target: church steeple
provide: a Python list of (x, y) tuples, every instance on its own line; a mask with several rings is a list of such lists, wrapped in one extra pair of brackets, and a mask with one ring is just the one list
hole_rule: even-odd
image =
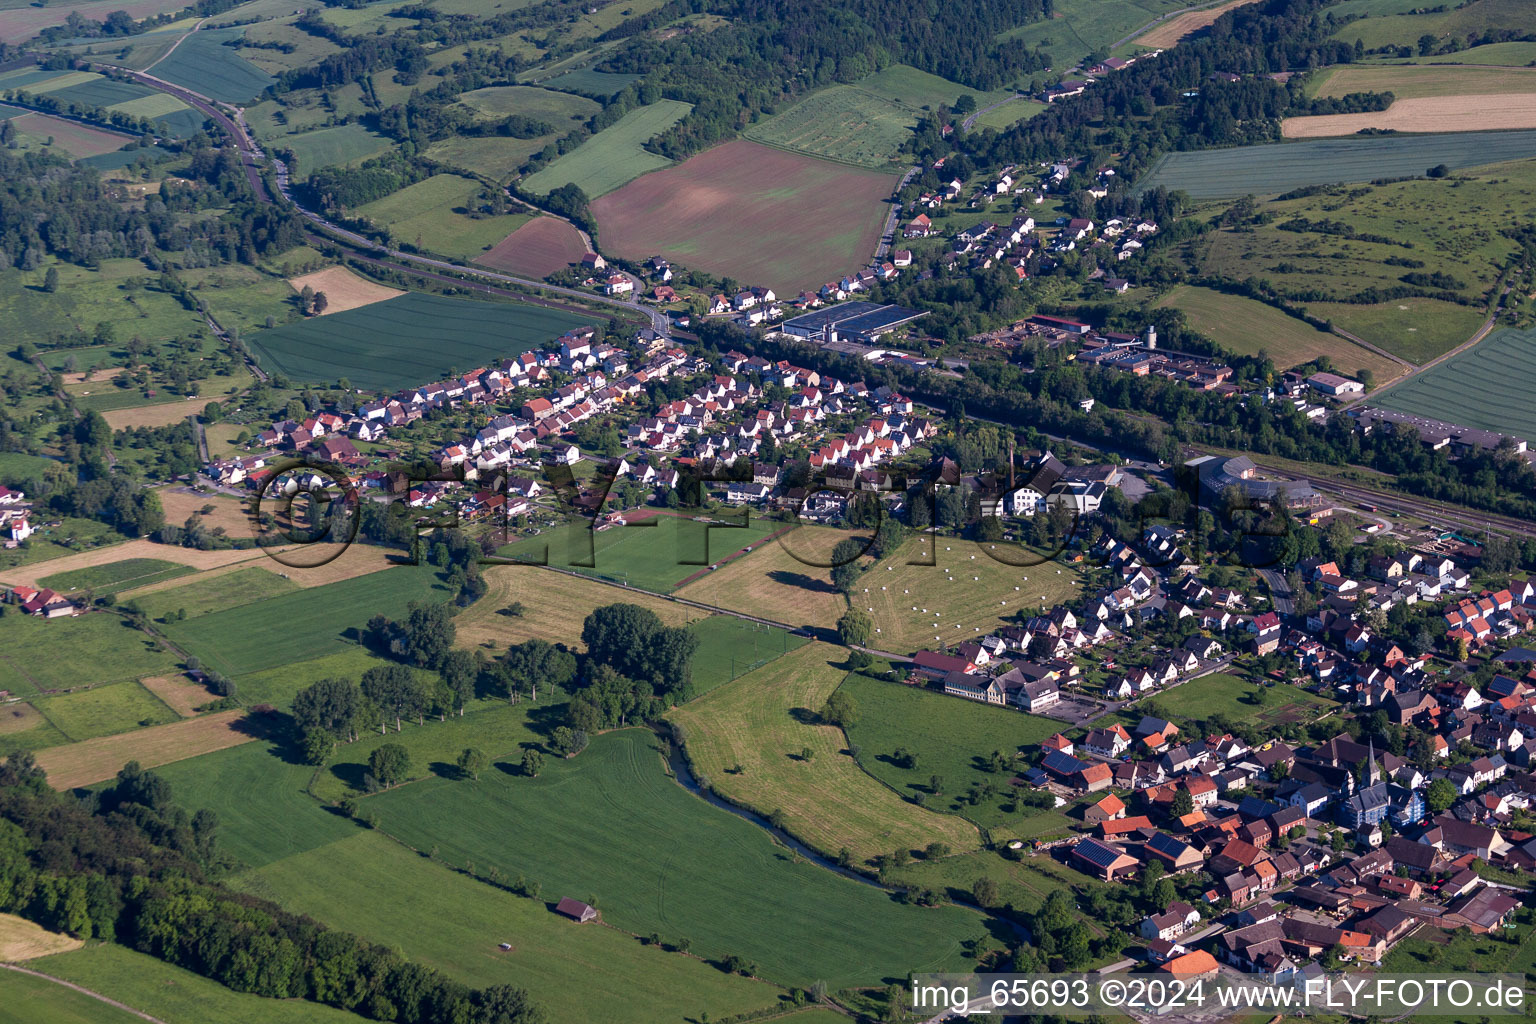
[(1380, 783), (1379, 773), (1374, 753), (1374, 743), (1373, 738), (1368, 741), (1368, 767), (1366, 779), (1366, 787), (1374, 786)]

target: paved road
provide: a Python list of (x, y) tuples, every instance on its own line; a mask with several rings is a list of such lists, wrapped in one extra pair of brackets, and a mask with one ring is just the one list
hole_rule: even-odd
[(901, 208), (898, 197), (902, 189), (920, 172), (921, 168), (915, 165), (908, 168), (893, 190), (891, 203), (885, 221), (880, 240), (874, 254), (874, 263), (878, 264), (885, 258), (894, 243), (897, 221)]
[(1284, 575), (1276, 570), (1268, 569), (1261, 569), (1260, 574), (1266, 582), (1269, 588), (1274, 609), (1279, 615), (1286, 616), (1294, 615), (1294, 602), (1291, 589)]

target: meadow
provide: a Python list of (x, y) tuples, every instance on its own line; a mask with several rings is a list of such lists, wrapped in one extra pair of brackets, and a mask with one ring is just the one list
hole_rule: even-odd
[[(968, 963), (961, 944), (985, 934), (984, 920), (958, 908), (919, 909), (898, 904), (891, 895), (816, 866), (772, 842), (757, 826), (709, 805), (666, 775), (654, 735), (633, 728), (595, 737), (587, 750), (572, 760), (552, 759), (536, 779), (497, 768), (473, 782), (431, 779), (368, 798), (363, 806), (379, 815), (381, 829), (420, 850), (436, 844), (443, 860), (456, 866), (472, 860), (481, 872), (495, 867), (504, 878), (538, 882), (550, 898), (572, 894), (597, 906), (609, 924), (641, 935), (659, 931), (666, 942), (688, 937), (695, 954), (713, 958), (736, 953), (756, 963), (761, 976), (785, 984), (805, 985), (822, 978), (833, 988), (876, 983), (913, 971), (960, 969)], [(279, 893), (294, 884), (294, 876), (272, 879)], [(365, 873), (346, 870), (360, 884)], [(432, 921), (446, 917), (434, 908)]]
[(523, 139), (494, 135), (480, 136), (456, 135), (434, 143), (426, 152), (427, 157), (446, 166), (502, 182), (511, 180), (532, 155), (539, 152), (556, 139), (555, 134)]
[(456, 174), (437, 174), (358, 209), (356, 215), (386, 229), (397, 244), (412, 246), (419, 250), (472, 260), (493, 246), (528, 220), (527, 214), (493, 216), (470, 216), (469, 212), (484, 187), (480, 182)]
[(513, 303), (492, 303), (413, 292), (381, 303), (249, 335), (244, 340), (264, 367), (299, 381), (327, 382), (346, 376), (354, 387), (390, 392), (439, 379), (455, 366), (462, 370), (513, 356), (546, 343), (591, 320), (565, 311)]
[(642, 259), (658, 254), (677, 263), (791, 294), (803, 288), (816, 287), (868, 262), (884, 224), (885, 205), (896, 179), (892, 175), (863, 170), (738, 140), (711, 149), (676, 166), (644, 176), (592, 204), (606, 250), (627, 258)]
[(232, 677), (339, 652), (349, 643), (343, 635), (361, 629), (374, 614), (403, 619), (410, 601), (443, 602), (452, 598), (429, 566), (396, 568), (189, 619), (164, 628), (174, 643), (200, 657), (204, 665)]
[(250, 567), (210, 576), (171, 588), (159, 589), (151, 593), (136, 595), (131, 599), (152, 619), (162, 619), (169, 613), (184, 611), (189, 619), (287, 594), (298, 589), (295, 583), (264, 567)]
[(114, 613), (98, 612), (74, 617), (48, 620), (24, 615), (4, 615), (0, 621), (0, 688), (22, 695), (159, 674), (174, 669), (175, 657), (157, 648), (156, 641)]
[(765, 816), (779, 811), (788, 833), (833, 858), (846, 848), (859, 863), (896, 850), (921, 850), (934, 841), (945, 843), (958, 852), (976, 848), (979, 840), (975, 828), (955, 818), (928, 811), (910, 803), (866, 774), (848, 751), (843, 729), (820, 723), (815, 716), (846, 675), (843, 648), (817, 643), (788, 654), (672, 712), (668, 718), (683, 727), (687, 752), (694, 769), (721, 796)]
[(586, 249), (580, 234), (572, 224), (562, 219), (547, 216), (533, 218), (475, 260), (483, 265), (506, 272), (542, 278), (568, 267), (580, 260)]
[(74, 742), (127, 732), (140, 728), (166, 724), (180, 720), (180, 716), (135, 680), (126, 680), (72, 693), (34, 701), (34, 705), (68, 741)]
[(1482, 429), (1513, 433), (1519, 437), (1536, 438), (1536, 360), (1532, 359), (1536, 330), (1499, 329), (1475, 346), (1372, 399), (1371, 405)]
[(565, 91), (582, 95), (603, 98), (617, 94), (631, 83), (640, 80), (641, 75), (600, 72), (587, 69), (568, 72), (541, 82), (541, 86), (548, 89)]
[(714, 614), (695, 621), (690, 628), (700, 642), (691, 664), (693, 693), (700, 696), (722, 685), (762, 667), (809, 642), (807, 638), (781, 629), (727, 615)]
[[(1338, 336), (1321, 330), (1272, 306), (1245, 297), (1194, 286), (1177, 286), (1155, 304), (1159, 307), (1175, 307), (1184, 313), (1192, 327), (1234, 353), (1251, 356), (1265, 350), (1280, 369), (1287, 369), (1325, 355), (1350, 374), (1361, 368), (1370, 369), (1378, 382), (1384, 382), (1402, 373), (1404, 369), (1394, 362)], [(1316, 310), (1318, 316), (1328, 315)]]
[[(837, 542), (854, 534), (842, 529), (799, 524), (791, 531), (757, 548), (748, 556), (730, 562), (686, 585), (680, 592), (682, 597), (812, 630), (831, 630), (847, 605), (830, 581), (830, 569), (823, 568)], [(868, 535), (856, 535), (867, 541)]]
[[(722, 972), (696, 958), (645, 946), (621, 931), (596, 924), (578, 926), (554, 913), (543, 900), (522, 898), (470, 878), (375, 833), (361, 833), (237, 878), (235, 885), (318, 919), (402, 950), (408, 956), (471, 985), (513, 984), (524, 988), (559, 1021), (620, 1021), (655, 1024), (766, 1009), (777, 1004), (780, 994), (777, 987)], [(370, 877), (391, 879), (389, 899), (378, 899)], [(514, 947), (507, 952), (497, 948), (504, 940)]]
[[(1334, 38), (1350, 43), (1360, 39), (1368, 49), (1391, 45), (1414, 47), (1421, 36), (1428, 34), (1441, 39), (1491, 29), (1511, 29), (1523, 34), (1529, 27), (1529, 6), (1520, 0), (1472, 0), (1468, 3), (1428, 7), (1418, 0), (1346, 0), (1333, 9), (1336, 17), (1353, 14), (1366, 15), (1361, 19), (1342, 25), (1334, 34)], [(1453, 63), (1464, 61), (1460, 54), (1454, 53), (1439, 58)]]
[[(968, 899), (977, 878), (986, 877), (997, 883), (999, 903), (1027, 912), (1037, 911), (1052, 892), (1058, 889), (1073, 891), (1104, 884), (1098, 880), (1064, 865), (1045, 854), (1031, 855), (1017, 862), (1006, 860), (996, 850), (984, 850), (934, 861), (915, 860), (904, 867), (890, 870), (891, 879), (901, 884), (933, 889), (953, 899)], [(1062, 816), (1047, 814), (1037, 819), (1058, 821), (1063, 833), (1069, 821)], [(1089, 927), (1098, 935), (1105, 934), (1102, 927), (1089, 919)], [(1044, 838), (1057, 835), (1054, 831)]]
[(47, 773), (49, 784), (58, 790), (87, 786), (112, 778), (128, 761), (136, 761), (148, 769), (255, 741), (267, 723), (247, 717), (243, 711), (233, 710), (199, 716), (109, 736), (95, 737), (42, 750), (37, 757), (37, 764)]
[(1011, 100), (994, 109), (979, 114), (974, 123), (977, 128), (990, 128), (1001, 131), (1019, 122), (1034, 116), (1044, 110), (1046, 105), (1037, 101), (1019, 98)]
[(530, 193), (543, 195), (565, 184), (577, 184), (591, 200), (604, 195), (649, 172), (670, 165), (669, 159), (644, 149), (644, 144), (685, 117), (692, 108), (691, 104), (673, 100), (663, 100), (630, 111), (617, 122), (594, 135), (579, 146), (523, 180), (520, 185)]
[[(43, 349), (59, 335), (74, 340), (88, 338), (99, 322), (110, 323), (123, 341), (136, 336), (153, 343), (190, 335), (203, 328), (202, 321), (167, 294), (154, 287), (137, 287), (137, 282), (153, 280), (153, 276), (141, 261), (129, 259), (108, 259), (92, 270), (66, 263), (48, 263), (31, 273), (8, 268), (0, 272), (0, 333), (17, 344), (26, 340)], [(59, 271), (59, 287), (55, 293), (46, 293), (41, 288), (48, 265)]]
[(1202, 721), (1218, 713), (1233, 721), (1256, 721), (1263, 725), (1277, 725), (1293, 721), (1314, 721), (1323, 713), (1338, 706), (1332, 701), (1287, 684), (1266, 687), (1244, 677), (1228, 673), (1218, 672), (1189, 681), (1161, 692), (1137, 705), (1132, 715), (1155, 714), (1185, 723)]
[(154, 559), (126, 559), (93, 567), (83, 568), (45, 577), (40, 581), (46, 586), (65, 594), (78, 590), (90, 590), (99, 596), (167, 580), (196, 572), (190, 566)]
[(387, 660), (360, 647), (352, 646), (338, 652), (304, 660), (290, 662), (277, 667), (234, 676), (238, 698), (247, 706), (266, 703), (284, 709), (288, 708), (297, 692), (323, 678), (334, 677), (357, 679), (370, 668), (391, 664)]
[(9, 971), (0, 971), (0, 1020), (0, 1024), (138, 1024), (140, 1017), (50, 981)]
[(313, 172), (327, 167), (356, 163), (380, 154), (390, 148), (389, 140), (372, 132), (360, 124), (347, 124), (282, 137), (273, 144), (291, 149), (295, 157), (293, 170), (296, 179), (301, 179)]
[(1405, 99), (1465, 95), (1493, 95), (1536, 91), (1536, 69), (1468, 67), (1451, 65), (1424, 66), (1352, 64), (1318, 71), (1307, 83), (1307, 95), (1319, 97), (1339, 97), (1358, 92), (1392, 92), (1397, 99)]
[(1482, 323), (1485, 316), (1480, 309), (1428, 298), (1409, 297), (1385, 303), (1373, 304), (1311, 303), (1306, 307), (1310, 314), (1326, 318), (1338, 326), (1411, 362), (1422, 365), (1467, 341)]
[(156, 77), (223, 102), (242, 103), (252, 100), (274, 83), (274, 78), (241, 56), (234, 45), (244, 38), (245, 28), (207, 29), (190, 33), (169, 55), (153, 64), (149, 70)]
[(0, 706), (0, 756), (23, 751), (31, 752), (68, 743), (68, 739), (31, 704), (22, 702), (10, 702)]
[(602, 108), (598, 103), (583, 96), (531, 86), (497, 86), (466, 92), (459, 96), (458, 101), (489, 120), (519, 114), (547, 121), (558, 126), (562, 132), (573, 126), (567, 122), (584, 122)]
[(1052, 68), (1061, 71), (1074, 67), (1092, 51), (1105, 49), (1160, 16), (1189, 6), (1188, 0), (1059, 0), (1054, 6), (1054, 18), (1012, 29), (998, 36), (999, 41), (1032, 49), (1038, 47), (1050, 54)]
[[(848, 731), (850, 741), (859, 747), (858, 762), (862, 769), (907, 798), (921, 794), (929, 809), (957, 815), (991, 830), (994, 840), (1048, 812), (1014, 803), (1011, 777), (1036, 760), (1038, 743), (1064, 728), (1062, 723), (1041, 717), (854, 673), (847, 676), (838, 690), (854, 701), (859, 719)], [(990, 770), (988, 759), (997, 750), (1010, 759), (1009, 767), (998, 773)], [(967, 796), (973, 787), (993, 787), (993, 794), (972, 804)], [(915, 755), (915, 763), (906, 768), (893, 756), (899, 749)], [(942, 779), (941, 794), (932, 794), (929, 784), (935, 774)], [(1018, 752), (1026, 755), (1026, 761), (1011, 761)]]
[(1170, 153), (1158, 159), (1136, 186), (1141, 190), (1160, 186), (1185, 191), (1196, 199), (1237, 197), (1248, 194), (1272, 195), (1307, 186), (1422, 175), (1427, 168), (1440, 164), (1456, 169), (1536, 156), (1536, 131), (1507, 131), (1392, 137), (1363, 137), (1343, 139), (1323, 139), (1225, 149)]
[[(752, 520), (743, 525), (720, 520), (700, 522), (686, 515), (661, 514), (594, 532), (586, 520), (550, 529), (539, 535), (525, 538), (500, 549), (497, 555), (534, 565), (547, 565), (602, 579), (664, 593), (674, 590), (686, 580), (744, 548), (758, 545), (784, 525), (768, 520)], [(617, 590), (613, 600), (622, 599)]]

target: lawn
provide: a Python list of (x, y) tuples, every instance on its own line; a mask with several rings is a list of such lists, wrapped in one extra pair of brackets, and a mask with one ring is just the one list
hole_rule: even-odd
[[(1079, 569), (1011, 544), (988, 545), (935, 535), (910, 538), (895, 554), (870, 568), (858, 581), (850, 603), (871, 615), (876, 631), (870, 642), (872, 647), (901, 653), (973, 640), (1017, 618), (1062, 604), (1075, 605), (1079, 597)], [(1006, 564), (997, 558), (1025, 564)], [(922, 564), (931, 556), (935, 564)]]
[(273, 144), (291, 149), (296, 157), (294, 168), (295, 178), (301, 179), (318, 170), (328, 167), (359, 162), (389, 149), (389, 140), (370, 131), (362, 125), (353, 123), (282, 137)]
[(1288, 684), (1266, 687), (1240, 676), (1228, 673), (1213, 673), (1173, 687), (1137, 705), (1136, 713), (1160, 714), (1185, 723), (1205, 720), (1218, 713), (1233, 721), (1254, 720), (1266, 725), (1278, 725), (1293, 721), (1311, 720), (1321, 713), (1334, 709), (1337, 705), (1332, 701)]
[(625, 258), (642, 259), (658, 254), (679, 264), (790, 294), (807, 287), (816, 287), (868, 261), (878, 240), (895, 177), (737, 140), (713, 148), (676, 166), (648, 174), (592, 203), (605, 249)]
[(571, 570), (592, 577), (663, 593), (676, 589), (684, 582), (742, 549), (760, 544), (784, 525), (770, 520), (749, 520), (745, 525), (720, 518), (702, 522), (686, 515), (660, 514), (640, 519), (633, 517), (627, 525), (593, 531), (586, 520), (548, 530), (500, 548), (497, 555), (520, 561)]
[(22, 696), (71, 687), (129, 679), (142, 675), (159, 675), (175, 669), (175, 657), (156, 648), (156, 642), (115, 614), (103, 612), (50, 620), (15, 614), (0, 616), (0, 688)]
[(805, 637), (792, 634), (785, 630), (730, 616), (715, 614), (694, 622), (690, 628), (700, 642), (692, 662), (693, 694), (700, 695), (763, 666), (809, 642)]
[(276, 80), (240, 55), (232, 44), (244, 39), (244, 28), (205, 30), (190, 33), (167, 57), (152, 65), (151, 72), (155, 76), (223, 102), (242, 103), (253, 100)]
[(845, 649), (817, 643), (786, 655), (672, 712), (669, 718), (685, 729), (687, 751), (695, 770), (723, 797), (765, 815), (780, 811), (790, 834), (832, 857), (846, 848), (859, 863), (896, 850), (921, 850), (933, 842), (944, 842), (957, 852), (976, 848), (979, 838), (975, 828), (955, 818), (921, 809), (867, 775), (847, 751), (848, 740), (840, 728), (819, 723), (816, 715), (847, 674), (841, 663)]
[(139, 728), (167, 724), (181, 719), (179, 715), (134, 679), (35, 701), (34, 706), (71, 742), (118, 734)]
[[(1178, 286), (1156, 303), (1157, 307), (1173, 306), (1184, 312), (1191, 326), (1230, 351), (1243, 356), (1267, 352), (1279, 369), (1286, 369), (1326, 355), (1352, 376), (1359, 368), (1369, 368), (1377, 382), (1384, 382), (1404, 371), (1398, 364), (1336, 335), (1321, 330), (1272, 306), (1245, 297), (1194, 286)], [(1318, 310), (1319, 317), (1329, 315)]]
[[(1411, 362), (1422, 365), (1467, 341), (1482, 324), (1485, 314), (1479, 309), (1431, 298), (1410, 297), (1384, 303), (1372, 304), (1310, 303), (1307, 308), (1309, 313), (1326, 318), (1338, 326)], [(1337, 360), (1342, 367), (1349, 365), (1344, 360)]]
[(249, 567), (214, 575), (171, 588), (161, 589), (132, 599), (152, 619), (163, 619), (168, 613), (184, 611), (190, 619), (290, 593), (299, 589), (293, 582), (264, 567)]
[[(100, 944), (67, 953), (57, 954), (28, 964), (32, 969), (88, 988), (169, 1024), (363, 1024), (364, 1018), (310, 1001), (270, 999), (234, 991), (204, 977), (120, 945)], [(94, 1013), (87, 1019), (93, 1024), (106, 1024), (119, 1018)], [(118, 1012), (100, 1003), (95, 1004), (108, 1013)], [(39, 1018), (32, 1018), (31, 1024), (43, 1024)], [(125, 1024), (140, 1018), (124, 1017)]]
[(413, 292), (389, 300), (249, 335), (245, 340), (264, 367), (297, 381), (330, 382), (346, 376), (354, 387), (387, 392), (440, 379), (452, 368), (467, 369), (513, 356), (548, 343), (567, 331), (592, 322), (591, 318), (555, 309), (515, 303), (492, 303)]
[(1373, 399), (1371, 405), (1487, 430), (1512, 433), (1525, 438), (1536, 438), (1536, 412), (1530, 400), (1536, 393), (1536, 365), (1529, 356), (1536, 342), (1536, 330), (1498, 329), (1475, 346)]
[[(438, 968), (470, 985), (510, 984), (527, 988), (535, 1001), (546, 1008), (552, 1020), (668, 1024), (709, 1014), (712, 1018), (775, 1006), (781, 994), (771, 985), (723, 973), (694, 958), (645, 946), (620, 931), (595, 924), (579, 926), (553, 913), (544, 901), (518, 897), (467, 877), (374, 833), (363, 833), (277, 863), (237, 879), (237, 885), (335, 926), (401, 950), (414, 961)], [(380, 899), (371, 879), (390, 878), (389, 898)], [(504, 940), (515, 948), (504, 952), (497, 947)]]
[[(849, 730), (849, 740), (859, 747), (858, 761), (863, 769), (905, 797), (921, 795), (930, 809), (959, 815), (992, 831), (993, 838), (1030, 828), (1043, 811), (1014, 803), (1010, 783), (1014, 773), (1035, 762), (1038, 744), (1065, 726), (1050, 719), (855, 674), (849, 674), (839, 689), (856, 703), (859, 721)], [(1000, 774), (989, 770), (987, 761), (995, 750), (1010, 758), (1019, 751), (1028, 754), (1028, 762), (1014, 762)], [(898, 749), (915, 755), (913, 767), (905, 769), (893, 755)], [(942, 779), (941, 794), (932, 795), (929, 783), (935, 774)], [(991, 788), (992, 793), (972, 804), (968, 795)]]
[(135, 558), (65, 572), (45, 577), (40, 581), (43, 585), (65, 594), (80, 590), (88, 590), (99, 596), (167, 580), (194, 573), (193, 567), (157, 559)]
[(802, 524), (770, 543), (758, 545), (751, 555), (736, 560), (694, 581), (680, 591), (682, 597), (814, 630), (832, 630), (847, 604), (830, 582), (830, 569), (823, 567), (830, 559), (831, 550), (841, 540), (855, 535), (846, 530)]
[[(913, 971), (962, 969), (968, 962), (960, 944), (984, 934), (984, 920), (959, 908), (921, 909), (898, 904), (889, 894), (818, 867), (772, 842), (758, 827), (708, 804), (666, 776), (654, 736), (636, 728), (595, 737), (588, 749), (571, 761), (553, 759), (533, 780), (498, 768), (482, 776), (478, 783), (435, 779), (402, 787), (364, 801), (380, 817), (382, 829), (421, 850), (436, 844), (444, 860), (539, 883), (549, 898), (571, 895), (594, 903), (611, 925), (640, 934), (660, 932), (665, 940), (690, 939), (694, 953), (712, 958), (735, 953), (756, 963), (763, 978), (801, 986), (823, 978), (832, 988), (875, 983)], [(287, 877), (273, 885), (278, 892), (293, 884)], [(373, 884), (352, 870), (358, 884)]]
[(444, 602), (451, 598), (430, 567), (418, 566), (392, 569), (189, 619), (164, 628), (173, 642), (201, 658), (204, 665), (232, 677), (343, 651), (350, 645), (346, 635), (354, 635), (376, 613), (397, 619), (405, 617), (409, 601)]
[(412, 246), (419, 250), (467, 259), (476, 258), (529, 219), (527, 214), (469, 217), (469, 211), (485, 187), (477, 180), (454, 174), (437, 174), (358, 209), (356, 215), (387, 230), (397, 244)]
[(1536, 156), (1536, 130), (1449, 134), (1319, 139), (1223, 149), (1170, 153), (1158, 159), (1136, 186), (1140, 191), (1158, 186), (1185, 191), (1197, 199), (1238, 197), (1246, 194), (1273, 195), (1306, 186), (1422, 175), (1427, 168), (1440, 164), (1457, 169)]
[(630, 111), (617, 122), (594, 135), (579, 146), (522, 181), (522, 187), (534, 194), (543, 195), (565, 184), (574, 183), (591, 199), (607, 194), (645, 173), (670, 165), (669, 159), (644, 149), (644, 144), (685, 117), (692, 108), (691, 104), (673, 100), (662, 100)]

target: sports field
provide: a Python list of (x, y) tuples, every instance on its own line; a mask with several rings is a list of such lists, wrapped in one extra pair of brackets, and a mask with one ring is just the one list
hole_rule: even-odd
[(716, 793), (765, 815), (781, 811), (788, 832), (831, 857), (846, 847), (858, 862), (898, 850), (920, 850), (937, 840), (960, 852), (977, 847), (980, 838), (973, 826), (954, 818), (928, 811), (904, 800), (866, 774), (847, 751), (848, 740), (840, 728), (819, 723), (814, 716), (846, 676), (845, 649), (816, 642), (786, 655), (674, 711), (668, 717), (685, 729), (686, 747), (696, 773), (706, 778)]
[(151, 72), (157, 77), (223, 102), (242, 103), (253, 100), (276, 80), (241, 56), (233, 46), (224, 44), (244, 39), (244, 28), (210, 30), (205, 28), (190, 34), (166, 57), (152, 65)]
[[(1007, 832), (1043, 812), (1014, 802), (1010, 779), (1019, 771), (1035, 763), (1038, 743), (1065, 727), (1060, 722), (1010, 709), (974, 702), (895, 682), (879, 681), (858, 673), (848, 675), (839, 690), (853, 700), (858, 710), (858, 721), (849, 731), (849, 740), (859, 746), (858, 762), (864, 770), (906, 797), (922, 793), (926, 807), (963, 817), (995, 831)], [(999, 772), (990, 771), (989, 759), (995, 750), (1010, 758), (1009, 766)], [(972, 804), (967, 797), (974, 787), (991, 787), (992, 794)], [(894, 755), (899, 749), (916, 756), (911, 768), (904, 767)], [(935, 774), (942, 779), (941, 792), (933, 795), (929, 782)], [(1014, 753), (1027, 753), (1026, 761), (1012, 761)]]
[(414, 292), (355, 310), (252, 333), (244, 339), (265, 369), (282, 373), (297, 381), (330, 382), (344, 376), (356, 387), (388, 392), (435, 381), (455, 367), (463, 370), (513, 356), (546, 343), (591, 320), (565, 311), (512, 303), (490, 303)]
[(605, 248), (627, 258), (641, 259), (658, 254), (684, 265), (789, 293), (824, 283), (868, 261), (882, 228), (894, 176), (837, 164), (738, 140), (711, 149), (677, 166), (642, 177), (592, 204)]
[(1197, 199), (1237, 197), (1246, 194), (1271, 195), (1310, 185), (1356, 182), (1424, 174), (1425, 169), (1442, 163), (1453, 169), (1536, 156), (1536, 131), (1505, 131), (1394, 137), (1364, 137), (1345, 139), (1326, 139), (1169, 154), (1159, 159), (1137, 185), (1140, 190), (1158, 186), (1184, 190)]
[(500, 548), (498, 555), (533, 564), (542, 564), (658, 592), (671, 592), (686, 580), (748, 547), (758, 545), (785, 525), (767, 520), (752, 520), (743, 525), (723, 519), (706, 518), (705, 522), (683, 514), (660, 514), (643, 518), (633, 517), (627, 525), (593, 531), (585, 521), (553, 529)]
[(645, 173), (670, 165), (669, 159), (644, 149), (643, 144), (674, 125), (692, 110), (691, 104), (673, 100), (662, 100), (630, 111), (619, 120), (521, 182), (522, 187), (534, 194), (543, 195), (565, 184), (577, 184), (591, 200), (606, 194)]
[(127, 679), (143, 674), (161, 674), (175, 667), (174, 656), (157, 648), (154, 640), (114, 613), (98, 612), (68, 618), (48, 619), (16, 614), (0, 616), (0, 688), (20, 695)]
[[(548, 903), (562, 896), (546, 887), (543, 900), (522, 898), (459, 874), (375, 833), (362, 832), (235, 879), (237, 885), (328, 924), (402, 950), (411, 960), (441, 969), (464, 983), (480, 986), (511, 984), (528, 989), (534, 1000), (548, 1010), (552, 1021), (624, 1021), (636, 1024), (668, 1024), (689, 1019), (715, 1018), (775, 1006), (780, 992), (772, 985), (726, 974), (694, 958), (643, 945), (622, 932), (593, 923), (578, 926), (554, 913)], [(391, 878), (389, 899), (377, 899), (369, 878)], [(510, 952), (498, 949), (501, 941), (512, 945)]]
[(465, 259), (476, 258), (526, 221), (528, 215), (468, 216), (486, 186), (470, 178), (455, 174), (437, 174), (357, 209), (356, 214), (387, 230), (395, 242), (422, 250)]
[[(506, 878), (538, 881), (549, 899), (568, 894), (595, 904), (609, 923), (636, 933), (660, 932), (665, 940), (689, 937), (694, 953), (712, 958), (735, 953), (758, 963), (760, 976), (782, 983), (805, 985), (819, 978), (833, 988), (872, 983), (913, 970), (961, 969), (967, 962), (960, 943), (984, 934), (982, 918), (956, 908), (920, 909), (899, 905), (888, 894), (796, 858), (751, 824), (708, 804), (666, 776), (653, 734), (633, 729), (596, 736), (587, 750), (572, 760), (551, 759), (537, 779), (494, 769), (476, 782), (431, 779), (368, 798), (364, 805), (379, 815), (381, 829), (420, 849), (437, 843), (442, 859), (456, 865), (471, 859), (482, 872), (494, 867)], [(346, 869), (359, 885), (376, 875)], [(298, 879), (284, 876), (273, 887), (280, 892)], [(434, 922), (450, 916), (433, 910)]]
[(1394, 362), (1338, 336), (1318, 329), (1269, 305), (1244, 297), (1195, 286), (1178, 286), (1156, 303), (1157, 307), (1174, 307), (1184, 312), (1191, 326), (1231, 351), (1242, 355), (1253, 355), (1266, 351), (1279, 369), (1287, 369), (1325, 355), (1350, 374), (1361, 368), (1369, 368), (1378, 382), (1385, 382), (1405, 371)]
[(1471, 349), (1434, 367), (1372, 400), (1371, 405), (1482, 429), (1512, 433), (1531, 440), (1536, 437), (1536, 330), (1499, 329)]
[(244, 711), (233, 710), (186, 719), (112, 736), (98, 737), (42, 750), (37, 757), (37, 763), (47, 772), (50, 785), (59, 790), (84, 786), (110, 779), (129, 761), (137, 761), (147, 769), (253, 741), (260, 737), (260, 724), (247, 717)]
[(757, 669), (808, 643), (808, 639), (781, 629), (728, 615), (714, 614), (695, 621), (690, 628), (700, 642), (691, 664), (693, 694), (700, 695)]
[(505, 272), (543, 278), (580, 260), (585, 251), (585, 246), (576, 228), (567, 221), (554, 217), (536, 217), (520, 227), (475, 261), (481, 264)]
[(758, 545), (754, 553), (719, 568), (684, 586), (679, 596), (812, 630), (831, 630), (847, 605), (830, 581), (830, 570), (825, 567), (837, 542), (850, 536), (868, 537), (839, 529), (801, 524), (767, 544)]
[(291, 148), (296, 156), (295, 177), (301, 179), (316, 171), (327, 167), (358, 162), (386, 151), (389, 147), (389, 140), (370, 131), (360, 124), (348, 124), (286, 136), (273, 140), (273, 146)]
[(43, 585), (68, 595), (75, 591), (89, 590), (99, 596), (175, 578), (195, 572), (191, 567), (158, 559), (133, 558), (92, 567), (78, 569), (45, 577), (41, 581)]

